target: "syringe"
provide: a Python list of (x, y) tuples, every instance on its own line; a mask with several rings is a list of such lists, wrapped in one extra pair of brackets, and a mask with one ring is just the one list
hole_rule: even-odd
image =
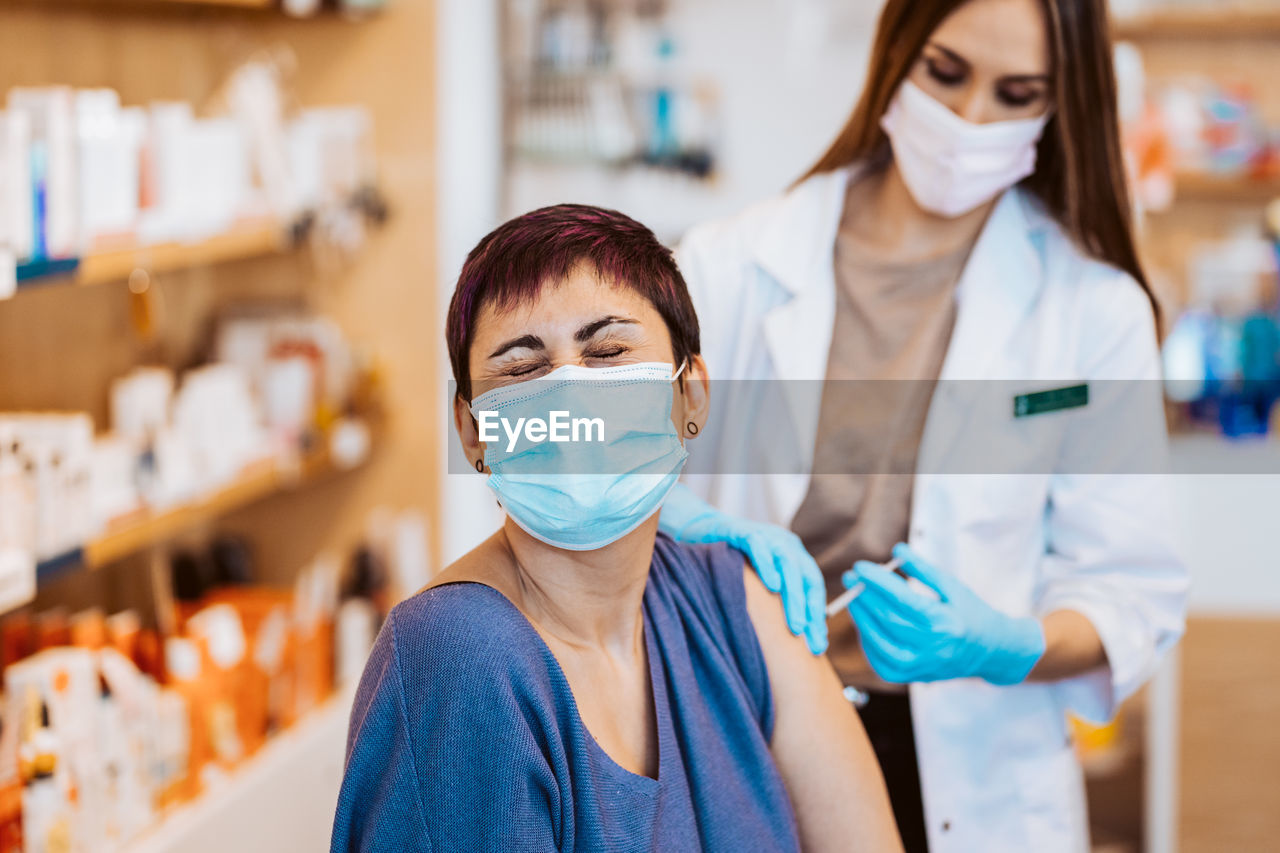
[[(847, 590), (827, 605), (826, 612), (827, 619), (831, 618), (843, 610), (866, 589), (865, 584), (860, 582)], [(895, 558), (881, 566), (889, 572), (896, 570), (902, 566), (903, 562), (901, 558)]]

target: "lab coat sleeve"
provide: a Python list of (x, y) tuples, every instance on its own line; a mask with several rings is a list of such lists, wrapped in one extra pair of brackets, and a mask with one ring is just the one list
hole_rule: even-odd
[(1172, 482), (1168, 472), (1168, 440), (1163, 411), (1160, 363), (1153, 314), (1145, 293), (1130, 277), (1110, 271), (1086, 283), (1078, 316), (1082, 373), (1089, 381), (1089, 403), (1068, 430), (1050, 489), (1046, 520), (1046, 544), (1037, 609), (1041, 616), (1060, 610), (1076, 611), (1091, 620), (1106, 651), (1107, 666), (1055, 684), (1061, 704), (1087, 720), (1109, 721), (1118, 705), (1152, 676), (1164, 654), (1177, 642), (1184, 630), (1188, 574), (1174, 542)]

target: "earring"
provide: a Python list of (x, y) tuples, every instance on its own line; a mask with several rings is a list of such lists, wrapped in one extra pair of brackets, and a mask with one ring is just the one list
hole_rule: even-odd
[(691, 421), (687, 423), (686, 429), (691, 436), (695, 436), (699, 433), (699, 429), (696, 423)]
[(483, 473), (484, 465), (483, 460), (478, 458), (475, 463), (475, 467), (478, 473)]

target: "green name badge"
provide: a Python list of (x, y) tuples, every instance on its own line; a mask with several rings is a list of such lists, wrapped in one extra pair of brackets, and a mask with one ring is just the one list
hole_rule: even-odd
[(1080, 384), (1034, 393), (1019, 395), (1014, 398), (1014, 418), (1027, 417), (1045, 413), (1087, 406), (1089, 401), (1088, 384)]

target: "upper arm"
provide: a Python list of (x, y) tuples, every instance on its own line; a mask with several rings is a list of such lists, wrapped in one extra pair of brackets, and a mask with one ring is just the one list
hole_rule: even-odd
[(773, 697), (774, 717), (771, 751), (791, 797), (804, 850), (855, 850), (880, 851), (901, 849), (896, 828), (879, 766), (857, 715), (843, 695), (841, 683), (827, 658), (811, 655), (802, 637), (791, 635), (774, 595), (765, 588), (748, 564), (743, 570), (748, 612), (762, 648)]
[(394, 627), (389, 619), (367, 663), (353, 706), (348, 737), (346, 762), (331, 839), (331, 853), (393, 849), (425, 852), (431, 849), (406, 716), (394, 640)]

